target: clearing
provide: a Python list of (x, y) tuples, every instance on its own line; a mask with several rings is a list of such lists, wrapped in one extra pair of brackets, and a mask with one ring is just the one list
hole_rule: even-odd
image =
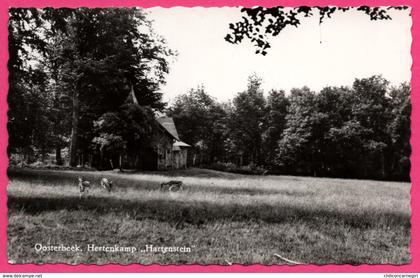
[[(408, 264), (411, 259), (409, 250), (410, 236), (410, 183), (285, 176), (250, 176), (200, 169), (192, 169), (169, 172), (134, 173), (44, 170), (26, 169), (10, 169), (8, 193), (9, 220), (8, 233), (8, 255), (11, 262), (17, 263), (128, 264), (132, 263), (149, 264), (266, 264), (289, 264), (274, 253), (290, 260), (307, 264)], [(35, 244), (50, 245), (80, 245), (84, 252), (36, 252)], [(137, 252), (89, 252), (85, 249), (90, 243), (99, 246), (136, 246)], [(76, 178), (82, 175), (94, 183), (88, 198), (80, 199)], [(160, 192), (159, 184), (172, 179), (181, 180), (185, 186), (183, 192)], [(157, 247), (189, 247), (191, 252), (173, 252), (151, 251), (141, 252), (147, 245)], [(109, 194), (99, 188), (99, 179), (104, 176), (110, 178), (115, 183), (115, 191)]]

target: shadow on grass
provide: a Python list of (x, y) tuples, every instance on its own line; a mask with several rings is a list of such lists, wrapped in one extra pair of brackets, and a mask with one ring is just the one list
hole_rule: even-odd
[(394, 226), (410, 228), (410, 218), (407, 214), (384, 212), (366, 212), (362, 213), (342, 212), (319, 208), (307, 208), (288, 206), (272, 206), (264, 204), (251, 205), (229, 204), (217, 204), (204, 201), (185, 202), (176, 200), (124, 200), (105, 197), (91, 197), (87, 199), (81, 199), (75, 196), (49, 197), (12, 196), (8, 196), (8, 206), (11, 211), (23, 210), (31, 215), (49, 211), (66, 210), (75, 210), (92, 211), (100, 213), (119, 213), (130, 216), (137, 220), (150, 219), (180, 224), (184, 223), (193, 224), (199, 226), (203, 224), (218, 220), (241, 221), (261, 221), (269, 223), (290, 223), (301, 221), (313, 224), (317, 226), (323, 223), (334, 223), (347, 225), (357, 228), (368, 228), (378, 226)]

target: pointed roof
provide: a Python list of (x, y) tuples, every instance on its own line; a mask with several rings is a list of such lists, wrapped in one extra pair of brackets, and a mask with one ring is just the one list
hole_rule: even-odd
[(136, 104), (138, 104), (138, 101), (135, 95), (133, 86), (132, 84), (130, 92), (126, 100), (125, 99), (125, 103)]
[(173, 137), (178, 141), (180, 141), (175, 124), (172, 118), (164, 116), (156, 119), (161, 126)]

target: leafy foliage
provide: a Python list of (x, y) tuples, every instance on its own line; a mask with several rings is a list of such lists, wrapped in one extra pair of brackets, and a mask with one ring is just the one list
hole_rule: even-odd
[[(146, 17), (142, 10), (135, 8), (125, 9), (90, 9), (86, 8), (70, 9), (11, 9), (9, 25), (10, 41), (9, 47), (11, 54), (9, 64), (11, 88), (9, 94), (9, 131), (11, 135), (9, 152), (20, 152), (34, 159), (34, 152), (39, 150), (43, 155), (55, 147), (57, 151), (57, 161), (60, 165), (61, 148), (70, 148), (70, 165), (84, 164), (83, 158), (98, 156), (96, 145), (102, 146), (102, 150), (123, 150), (135, 140), (120, 135), (116, 130), (104, 132), (101, 128), (94, 128), (94, 123), (108, 118), (110, 114), (121, 116), (128, 130), (134, 130), (141, 133), (141, 138), (151, 136), (144, 126), (136, 128), (145, 122), (141, 117), (136, 121), (129, 121), (130, 117), (142, 115), (141, 111), (150, 116), (153, 110), (162, 110), (164, 106), (159, 89), (169, 70), (166, 58), (174, 54), (166, 46), (164, 40), (154, 33), (150, 22)], [(132, 86), (138, 101), (137, 108), (124, 106), (129, 92)], [(31, 126), (30, 121), (36, 123)]]
[[(347, 11), (351, 8), (336, 7), (329, 6), (325, 7), (321, 7), (317, 6), (313, 7), (304, 6), (293, 8), (285, 8), (280, 6), (269, 8), (259, 6), (251, 8), (242, 8), (241, 11), (243, 15), (241, 21), (229, 24), (231, 33), (226, 35), (225, 40), (230, 43), (235, 44), (241, 43), (245, 39), (250, 40), (256, 48), (256, 54), (266, 55), (267, 51), (270, 47), (270, 38), (279, 35), (282, 30), (289, 26), (298, 27), (301, 23), (302, 19), (318, 15), (319, 17), (319, 24), (322, 24), (326, 18), (330, 18), (334, 13)], [(372, 20), (390, 20), (391, 18), (388, 12), (391, 9), (408, 9), (404, 6), (388, 7), (386, 8), (378, 7), (361, 6), (357, 8), (352, 8), (364, 13)]]
[(229, 123), (229, 134), (239, 159), (239, 165), (261, 163), (263, 159), (261, 155), (262, 149), (262, 136), (265, 125), (266, 103), (261, 86), (261, 80), (258, 76), (254, 75), (249, 77), (247, 90), (238, 94), (233, 100), (233, 107)]
[[(382, 178), (390, 177), (407, 179), (409, 174), (409, 163), (407, 158), (409, 154), (409, 127), (408, 122), (410, 122), (409, 86), (403, 85), (399, 88), (390, 89), (386, 80), (380, 76), (373, 76), (369, 78), (356, 79), (352, 89), (346, 88), (325, 88), (318, 94), (313, 93), (306, 89), (292, 91), (290, 98), (291, 105), (287, 117), (287, 128), (279, 142), (277, 162), (288, 171), (293, 170), (304, 174), (349, 177)], [(404, 137), (404, 143), (400, 142), (398, 147), (392, 142), (396, 142), (395, 135), (391, 132), (397, 121), (405, 126), (404, 131), (400, 130), (400, 138)], [(395, 101), (397, 94), (400, 98), (404, 94), (404, 100)], [(395, 159), (403, 159), (406, 163), (396, 163)], [(403, 165), (404, 170), (395, 168), (396, 164)], [(398, 155), (393, 151), (395, 147), (402, 152)]]
[(223, 144), (226, 134), (226, 121), (227, 113), (224, 108), (211, 97), (205, 90), (204, 86), (199, 86), (198, 88), (192, 89), (186, 94), (177, 97), (174, 104), (168, 109), (168, 115), (173, 117), (179, 133), (182, 140), (189, 143), (193, 147), (190, 151), (189, 159), (191, 164), (195, 165), (202, 164), (207, 164), (220, 159), (224, 159), (225, 155)]
[(225, 112), (216, 113), (210, 108), (216, 103), (201, 89), (179, 97), (171, 109), (172, 115), (177, 121), (178, 130), (185, 140), (195, 144), (200, 141), (201, 146), (219, 146), (218, 151), (209, 151), (205, 148), (195, 148), (196, 154), (206, 157), (201, 163), (215, 169), (234, 172), (255, 173), (263, 173), (265, 169), (273, 173), (342, 177), (409, 180), (410, 167), (410, 86), (404, 83), (397, 87), (390, 87), (388, 81), (379, 75), (355, 80), (352, 87), (326, 87), (317, 93), (306, 87), (292, 89), (288, 95), (283, 91), (271, 91), (266, 98), (260, 86), (261, 80), (255, 75), (249, 78), (247, 90), (237, 94), (231, 103), (217, 104), (218, 108)]
[(286, 96), (284, 91), (278, 91), (274, 90), (269, 93), (267, 100), (267, 105), (265, 119), (266, 126), (265, 130), (262, 135), (263, 145), (263, 151), (265, 158), (265, 163), (269, 165), (273, 165), (275, 160), (277, 145), (281, 137), (283, 132), (286, 127), (286, 116), (287, 116), (290, 103), (289, 99)]

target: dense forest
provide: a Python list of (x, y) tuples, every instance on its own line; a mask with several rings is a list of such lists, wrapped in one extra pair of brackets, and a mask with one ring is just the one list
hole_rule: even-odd
[[(229, 171), (260, 174), (264, 173), (363, 178), (408, 180), (410, 168), (410, 85), (405, 83), (394, 87), (380, 75), (355, 80), (351, 87), (327, 87), (316, 93), (307, 87), (292, 89), (289, 93), (279, 89), (264, 93), (258, 75), (249, 76), (247, 90), (237, 93), (230, 102), (217, 102), (203, 85), (186, 92), (169, 105), (164, 103), (159, 89), (169, 71), (169, 60), (174, 54), (162, 38), (155, 33), (145, 13), (139, 9), (11, 9), (9, 24), (9, 144), (8, 150), (11, 163), (22, 164), (46, 163), (53, 153), (54, 164), (74, 167), (86, 165), (100, 169), (110, 167), (108, 160), (123, 153), (129, 155), (151, 145), (157, 127), (155, 116), (157, 112), (173, 117), (182, 141), (191, 145), (188, 158), (189, 166), (206, 167)], [(126, 102), (132, 89), (138, 103)]]
[(281, 90), (272, 90), (266, 97), (261, 88), (261, 79), (254, 75), (249, 78), (247, 90), (236, 94), (234, 99), (227, 103), (220, 103), (215, 100), (201, 87), (191, 90), (184, 95), (179, 96), (168, 112), (174, 119), (181, 137), (194, 147), (189, 157), (191, 164), (206, 165), (221, 170), (225, 169), (238, 172), (275, 173), (320, 176), (409, 180), (410, 165), (410, 85), (405, 83), (395, 87), (379, 75), (355, 80), (352, 87), (326, 87), (319, 92), (312, 91), (307, 87), (293, 89), (287, 93)]

